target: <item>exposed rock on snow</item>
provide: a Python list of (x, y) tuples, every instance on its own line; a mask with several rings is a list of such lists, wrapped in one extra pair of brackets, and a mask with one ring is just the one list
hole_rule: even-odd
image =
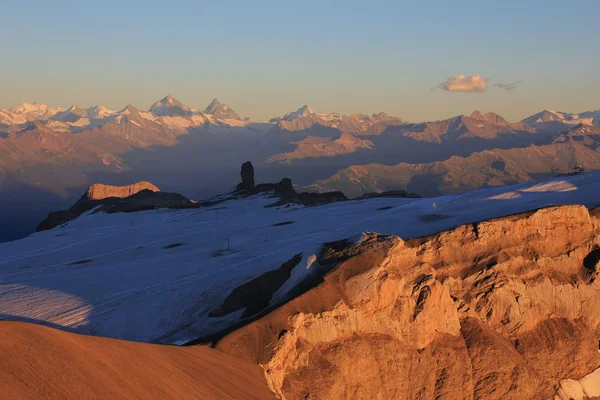
[(252, 190), (254, 187), (254, 169), (252, 163), (250, 161), (244, 162), (241, 167), (241, 173), (240, 171), (241, 179), (241, 183), (237, 187), (238, 190)]
[(583, 206), (561, 206), (464, 226), (420, 239), (404, 240), (397, 237), (368, 234), (351, 246), (343, 242), (333, 259), (337, 265), (318, 286), (251, 324), (229, 334), (216, 345), (221, 350), (263, 365), (273, 390), (283, 399), (326, 398), (468, 398), (484, 399), (517, 398), (552, 398), (558, 392), (560, 398), (583, 398), (594, 394), (597, 389), (588, 377), (600, 366), (597, 328), (600, 324), (600, 283), (597, 279), (599, 264), (585, 261), (600, 245), (600, 221)]
[(151, 183), (146, 181), (142, 181), (134, 184), (122, 186), (114, 186), (102, 184), (93, 184), (69, 210), (51, 212), (46, 219), (39, 224), (36, 230), (41, 231), (51, 229), (67, 222), (94, 208), (99, 207), (97, 211), (101, 211), (109, 213), (130, 212), (149, 210), (159, 208), (173, 208), (177, 209), (188, 208), (196, 208), (200, 205), (179, 194), (163, 192)]

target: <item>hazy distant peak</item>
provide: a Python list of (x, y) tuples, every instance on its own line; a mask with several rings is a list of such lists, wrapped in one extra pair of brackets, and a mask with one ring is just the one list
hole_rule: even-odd
[(207, 114), (213, 115), (212, 116), (217, 119), (230, 119), (241, 120), (241, 118), (226, 104), (221, 103), (217, 98), (214, 98), (210, 104), (206, 108), (202, 113)]
[(214, 112), (221, 104), (221, 102), (216, 98), (215, 97), (207, 107), (206, 106), (205, 112), (210, 113)]
[(508, 125), (508, 122), (501, 116), (493, 112), (489, 112), (484, 115), (478, 110), (476, 110), (471, 113), (470, 118), (473, 119), (490, 123), (494, 125)]
[(32, 103), (22, 103), (8, 110), (14, 116), (19, 116), (21, 119), (12, 117), (14, 121), (28, 120), (28, 121), (41, 119), (42, 120), (46, 120), (50, 118), (59, 112), (65, 109), (54, 109), (44, 104)]
[(471, 118), (479, 120), (483, 120), (485, 119), (482, 113), (478, 110), (475, 110), (471, 113), (470, 118)]
[(112, 115), (116, 113), (116, 111), (112, 110), (109, 109), (102, 105), (93, 105), (85, 110), (85, 111), (90, 118), (104, 118), (108, 116)]
[(507, 121), (501, 116), (497, 114), (492, 112), (488, 112), (483, 116), (486, 121), (491, 123), (495, 125), (508, 125), (508, 121)]
[(222, 103), (216, 98), (214, 98), (211, 102), (205, 109), (203, 112), (207, 114), (212, 114), (216, 112), (222, 105)]
[(54, 120), (67, 123), (72, 123), (82, 118), (87, 117), (87, 111), (75, 104), (74, 104), (66, 110), (61, 112), (56, 113), (52, 118)]
[(180, 116), (190, 116), (192, 113), (191, 109), (172, 96), (168, 95), (156, 102), (150, 107), (149, 112), (157, 116), (169, 116), (173, 117)]
[(291, 121), (298, 118), (305, 117), (309, 115), (314, 114), (312, 110), (306, 105), (304, 105), (297, 110), (288, 114), (284, 115), (282, 119), (287, 121)]
[(86, 110), (82, 108), (76, 104), (73, 104), (72, 106), (65, 111), (66, 112), (76, 115), (81, 117), (86, 116)]
[(130, 104), (128, 104), (125, 108), (120, 111), (119, 110), (119, 114), (134, 114), (139, 112), (139, 110), (134, 106)]
[(378, 113), (374, 113), (372, 116), (372, 118), (379, 120), (385, 120), (389, 119), (389, 116), (384, 112), (380, 112)]
[(600, 135), (600, 128), (592, 125), (585, 124), (580, 122), (568, 131), (568, 133), (575, 134), (583, 135), (587, 134), (596, 135)]
[(10, 111), (15, 112), (13, 113), (23, 114), (31, 112), (44, 111), (48, 110), (48, 106), (44, 104), (30, 103), (22, 103), (10, 109)]

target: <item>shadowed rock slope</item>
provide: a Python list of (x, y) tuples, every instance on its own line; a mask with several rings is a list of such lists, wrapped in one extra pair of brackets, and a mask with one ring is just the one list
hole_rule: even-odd
[(600, 283), (598, 276), (600, 253), (600, 213), (581, 206), (562, 206), (463, 226), (427, 237), (405, 241), (397, 237), (367, 233), (358, 241), (347, 241), (325, 246), (317, 261), (322, 265), (335, 265), (315, 287), (248, 325), (228, 334), (215, 344), (221, 351), (264, 366), (271, 389), (283, 399), (329, 398), (334, 399), (434, 399), (581, 399), (599, 396)]

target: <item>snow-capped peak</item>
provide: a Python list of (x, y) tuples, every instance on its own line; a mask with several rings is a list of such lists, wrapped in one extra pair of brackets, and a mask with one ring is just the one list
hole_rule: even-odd
[(22, 103), (12, 108), (11, 111), (18, 114), (22, 114), (36, 112), (42, 112), (42, 113), (48, 110), (49, 108), (48, 106), (44, 104), (30, 103)]
[(285, 115), (284, 115), (283, 119), (287, 121), (291, 121), (298, 118), (305, 117), (314, 113), (313, 112), (307, 105), (304, 105), (294, 112), (289, 113)]
[(173, 117), (178, 116), (190, 116), (192, 113), (191, 109), (170, 95), (167, 96), (158, 101), (153, 104), (148, 111), (157, 116), (169, 116)]
[(120, 111), (119, 112), (120, 115), (129, 115), (138, 113), (139, 111), (136, 107), (130, 104), (128, 104), (125, 108)]
[(221, 103), (218, 99), (214, 98), (210, 104), (206, 108), (203, 112), (205, 114), (211, 114), (214, 118), (224, 120), (222, 119), (227, 119), (242, 120), (228, 105)]
[(14, 107), (8, 111), (14, 115), (18, 116), (22, 119), (30, 121), (39, 120), (46, 120), (50, 118), (59, 112), (65, 109), (55, 109), (51, 108), (44, 104), (30, 103), (23, 103)]
[(73, 113), (78, 113), (86, 110), (80, 107), (76, 104), (74, 104), (69, 108), (68, 107), (67, 111)]
[(95, 105), (90, 107), (85, 110), (87, 114), (90, 118), (95, 118), (99, 119), (107, 117), (115, 114), (117, 112), (113, 110), (111, 110), (102, 105)]
[(221, 104), (221, 103), (217, 98), (213, 98), (213, 99), (209, 105), (209, 107), (213, 106), (217, 106)]

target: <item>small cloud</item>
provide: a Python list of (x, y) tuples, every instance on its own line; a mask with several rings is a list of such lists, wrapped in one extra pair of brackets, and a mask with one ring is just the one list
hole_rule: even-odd
[(460, 75), (452, 76), (438, 86), (440, 88), (447, 91), (452, 92), (481, 93), (487, 91), (487, 84), (489, 79), (479, 75), (469, 76), (464, 75)]
[(523, 82), (522, 80), (514, 82), (505, 84), (502, 83), (498, 83), (494, 84), (495, 87), (503, 89), (509, 92), (512, 92), (517, 89), (518, 85), (519, 85)]

